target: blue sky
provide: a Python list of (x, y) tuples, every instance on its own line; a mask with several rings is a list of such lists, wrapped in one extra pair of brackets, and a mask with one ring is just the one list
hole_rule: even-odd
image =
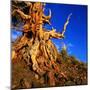
[[(52, 39), (52, 40), (58, 49), (59, 51), (64, 43), (67, 47), (67, 50), (69, 54), (74, 56), (78, 59), (84, 62), (87, 62), (87, 6), (79, 5), (73, 5), (57, 4), (53, 4), (47, 3), (45, 7), (45, 14), (47, 15), (50, 8), (52, 12), (51, 24), (52, 24), (51, 26), (47, 25), (44, 26), (48, 29), (51, 29), (52, 25), (56, 30), (57, 32), (61, 32), (63, 28), (63, 26), (69, 14), (72, 13), (72, 15), (69, 23), (67, 27), (67, 29), (65, 33), (65, 38), (62, 40), (56, 39)], [(16, 32), (13, 30), (12, 34), (12, 38), (15, 39), (16, 39), (17, 36), (22, 34), (18, 33), (20, 32)]]

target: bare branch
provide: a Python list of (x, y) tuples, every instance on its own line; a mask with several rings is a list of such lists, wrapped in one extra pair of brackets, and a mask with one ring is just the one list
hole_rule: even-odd
[(24, 1), (24, 2), (27, 6), (31, 6), (33, 4), (29, 1)]
[(21, 17), (21, 18), (27, 20), (25, 19), (30, 19), (32, 17), (29, 15), (24, 14), (24, 12), (19, 9), (16, 10), (15, 9), (12, 13), (12, 15), (15, 15), (16, 11)]
[(47, 19), (48, 21), (51, 17), (51, 10), (49, 8), (49, 15), (47, 16), (46, 17), (43, 13), (43, 18)]
[(71, 16), (73, 14), (71, 13), (70, 13), (64, 25), (63, 32), (62, 30), (62, 34), (63, 36), (65, 32), (68, 24)]
[(57, 30), (54, 29), (49, 32), (50, 36), (50, 38), (56, 38), (61, 39), (65, 37), (61, 34), (55, 31)]

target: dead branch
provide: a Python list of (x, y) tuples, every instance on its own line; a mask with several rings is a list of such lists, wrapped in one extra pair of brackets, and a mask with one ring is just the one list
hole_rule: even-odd
[(55, 31), (57, 30), (53, 29), (48, 33), (50, 34), (50, 38), (56, 38), (61, 39), (65, 37), (60, 33), (59, 33)]
[(69, 24), (70, 16), (71, 18), (72, 13), (70, 13), (64, 25), (63, 32), (62, 30), (62, 34), (63, 36), (65, 32), (68, 24)]
[(21, 17), (22, 19), (27, 20), (31, 18), (31, 16), (29, 15), (24, 14), (24, 12), (19, 9), (15, 9), (12, 13), (12, 15), (15, 15), (17, 12)]

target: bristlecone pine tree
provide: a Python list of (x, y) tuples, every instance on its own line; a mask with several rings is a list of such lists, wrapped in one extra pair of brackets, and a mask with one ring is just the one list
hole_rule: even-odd
[[(12, 11), (11, 9), (12, 17), (12, 24), (11, 28), (15, 28), (15, 30), (22, 32), (22, 36), (18, 37), (12, 44), (12, 89), (19, 88), (28, 88), (39, 87), (52, 86), (65, 85), (65, 80), (68, 80), (66, 74), (60, 70), (60, 63), (57, 62), (60, 61), (58, 57), (59, 53), (58, 53), (57, 49), (50, 39), (52, 38), (63, 39), (64, 37), (64, 33), (69, 22), (69, 21), (71, 14), (68, 17), (64, 25), (64, 29), (63, 29), (62, 33), (57, 33), (53, 27), (52, 30), (47, 30), (42, 26), (46, 24), (46, 23), (51, 25), (50, 21), (51, 15), (51, 10), (49, 10), (49, 14), (47, 17), (44, 13), (45, 7), (44, 9), (45, 4), (44, 3), (36, 2), (27, 2), (21, 1), (23, 2), (17, 1), (12, 1)], [(18, 27), (21, 26), (22, 26), (22, 28)]]

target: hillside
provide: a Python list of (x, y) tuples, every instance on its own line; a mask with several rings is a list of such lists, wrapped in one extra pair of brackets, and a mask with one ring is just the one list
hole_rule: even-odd
[[(32, 63), (30, 62), (28, 66), (27, 61), (23, 60), (25, 59), (19, 59), (22, 57), (18, 56), (18, 59), (12, 61), (12, 87), (13, 89), (18, 88), (35, 88), (42, 87), (57, 86), (65, 86), (80, 85), (86, 85), (87, 83), (87, 64), (86, 64), (75, 59), (75, 57), (71, 56), (70, 57), (67, 53), (67, 51), (63, 50), (58, 54), (58, 58), (56, 62), (55, 61), (56, 66), (59, 66), (60, 71), (60, 75), (58, 78), (59, 73), (55, 72), (54, 73), (54, 78), (50, 73), (50, 76), (48, 76), (48, 71), (46, 72), (41, 72), (39, 75), (37, 72), (33, 71), (32, 67)], [(27, 53), (28, 51), (30, 49), (27, 49)], [(23, 50), (20, 51), (23, 52), (24, 48)], [(50, 77), (52, 77), (51, 79), (50, 81)], [(42, 68), (44, 67), (43, 65)]]

